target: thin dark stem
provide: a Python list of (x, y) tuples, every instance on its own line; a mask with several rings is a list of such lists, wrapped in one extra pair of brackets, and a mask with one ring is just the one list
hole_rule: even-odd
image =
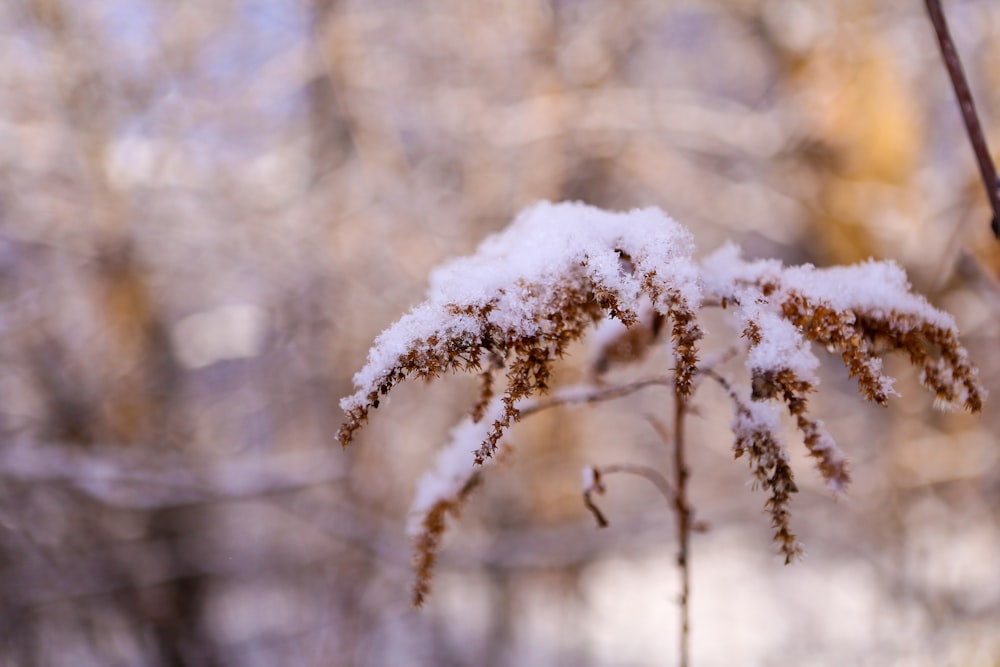
[(690, 583), (689, 560), (689, 543), (691, 532), (691, 511), (687, 496), (687, 482), (689, 473), (686, 466), (684, 422), (687, 410), (687, 399), (675, 390), (674, 449), (674, 462), (675, 484), (674, 504), (677, 517), (677, 528), (678, 551), (677, 561), (681, 576), (680, 611), (681, 616), (680, 631), (680, 667), (689, 667), (689, 605)]
[(964, 123), (972, 145), (993, 214), (992, 227), (993, 233), (1000, 239), (1000, 182), (997, 178), (997, 171), (987, 146), (985, 138), (975, 107), (972, 95), (955, 46), (950, 34), (942, 8), (939, 0), (926, 0), (926, 6), (936, 33), (943, 58), (959, 103)]
[(630, 474), (642, 477), (651, 482), (670, 505), (674, 505), (676, 495), (666, 477), (652, 467), (640, 464), (628, 463), (617, 463), (600, 467), (592, 466), (593, 481), (583, 491), (584, 506), (593, 514), (600, 528), (608, 527), (609, 523), (603, 513), (593, 500), (593, 493), (603, 494), (605, 490), (603, 478), (608, 475), (618, 473)]
[(664, 442), (673, 442), (674, 464), (674, 486), (655, 469), (639, 464), (612, 464), (607, 466), (590, 468), (591, 476), (583, 491), (584, 503), (602, 529), (608, 525), (607, 519), (593, 500), (593, 494), (604, 494), (603, 478), (606, 474), (623, 473), (641, 476), (650, 481), (673, 507), (676, 518), (676, 526), (678, 546), (677, 564), (681, 575), (680, 612), (680, 667), (689, 667), (690, 591), (689, 546), (693, 525), (692, 512), (687, 496), (687, 481), (689, 476), (685, 453), (684, 422), (687, 412), (687, 399), (675, 389), (674, 434), (670, 435), (667, 426), (654, 417), (649, 418), (650, 423)]
[(653, 468), (641, 464), (627, 463), (620, 463), (603, 466), (600, 470), (604, 475), (618, 473), (630, 474), (642, 477), (654, 485), (663, 497), (670, 503), (675, 502), (676, 494), (665, 477), (659, 472)]

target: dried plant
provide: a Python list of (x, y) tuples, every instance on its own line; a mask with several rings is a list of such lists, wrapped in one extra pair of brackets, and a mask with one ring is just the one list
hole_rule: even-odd
[[(734, 454), (749, 461), (755, 483), (770, 495), (766, 503), (780, 552), (789, 563), (801, 550), (790, 525), (789, 501), (797, 489), (780, 429), (777, 407), (784, 403), (828, 487), (841, 493), (850, 481), (846, 460), (820, 421), (809, 414), (807, 400), (818, 384), (812, 341), (839, 354), (864, 398), (884, 406), (893, 393), (893, 380), (882, 372), (882, 354), (899, 349), (921, 370), (920, 379), (942, 406), (981, 411), (985, 393), (960, 341), (954, 319), (911, 291), (904, 272), (894, 263), (870, 261), (853, 266), (818, 269), (811, 266), (785, 267), (776, 260), (744, 261), (735, 246), (727, 245), (696, 265), (690, 233), (654, 208), (614, 214), (579, 204), (542, 204), (524, 211), (507, 230), (484, 241), (474, 255), (448, 263), (432, 274), (429, 298), (376, 338), (366, 364), (354, 379), (358, 391), (340, 403), (348, 416), (337, 437), (346, 447), (385, 394), (406, 377), (432, 378), (455, 369), (482, 374), (481, 392), (467, 419), (454, 428), (433, 469), (420, 480), (409, 527), (416, 540), (416, 605), (426, 598), (437, 550), (448, 514), (455, 515), (481, 479), (509, 425), (520, 417), (560, 403), (603, 400), (631, 393), (651, 384), (671, 385), (677, 401), (673, 434), (657, 429), (675, 448), (674, 487), (652, 472), (640, 473), (658, 485), (678, 511), (681, 561), (686, 569), (688, 534), (694, 524), (686, 495), (682, 424), (698, 377), (711, 377), (724, 386), (733, 403)], [(592, 325), (609, 317), (628, 327), (623, 335), (602, 337), (596, 364), (603, 369), (653, 345), (666, 330), (674, 363), (672, 374), (621, 386), (593, 385), (563, 389), (544, 401), (553, 363)], [(701, 309), (718, 305), (732, 315), (750, 379), (750, 388), (740, 388), (698, 358)], [(585, 501), (600, 522), (606, 522), (590, 496), (603, 490), (600, 473), (637, 471), (620, 464), (590, 469), (585, 476)], [(505, 384), (498, 394), (493, 385), (501, 375)]]
[(542, 204), (520, 216), (506, 233), (489, 238), (474, 257), (457, 260), (438, 269), (431, 277), (431, 297), (375, 340), (366, 365), (354, 378), (358, 391), (341, 402), (349, 418), (337, 436), (345, 447), (382, 397), (406, 377), (430, 378), (452, 370), (479, 371), (485, 374), (480, 399), (472, 413), (479, 422), (493, 391), (492, 375), (505, 368), (506, 388), (502, 397), (503, 409), (495, 418), (476, 452), (475, 463), (481, 464), (491, 457), (504, 431), (517, 416), (516, 401), (546, 391), (553, 362), (564, 354), (566, 347), (606, 314), (630, 326), (637, 321), (643, 294), (650, 299), (656, 312), (672, 318), (677, 385), (685, 396), (689, 393), (696, 362), (695, 344), (701, 334), (694, 317), (701, 300), (696, 268), (691, 259), (692, 241), (686, 229), (652, 209), (625, 214), (611, 214), (583, 206)]

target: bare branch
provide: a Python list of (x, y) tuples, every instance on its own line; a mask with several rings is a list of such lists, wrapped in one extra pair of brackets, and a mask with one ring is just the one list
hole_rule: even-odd
[(518, 408), (520, 418), (558, 406), (588, 403), (592, 403), (624, 397), (652, 386), (673, 386), (675, 380), (666, 376), (658, 376), (621, 385), (616, 385), (601, 387), (597, 386), (580, 391), (579, 388), (570, 388), (556, 393), (546, 399), (533, 402)]
[(972, 95), (953, 41), (939, 0), (926, 0), (927, 9), (938, 39), (943, 59), (959, 102), (964, 123), (972, 145), (993, 214), (991, 227), (995, 236), (1000, 240), (1000, 181), (998, 181), (996, 168), (989, 151), (975, 107)]

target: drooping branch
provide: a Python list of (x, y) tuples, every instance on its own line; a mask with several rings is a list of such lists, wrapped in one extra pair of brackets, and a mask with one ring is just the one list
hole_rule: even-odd
[(736, 437), (734, 452), (736, 458), (747, 457), (754, 476), (754, 483), (769, 493), (765, 508), (770, 515), (775, 532), (773, 539), (778, 545), (787, 565), (801, 554), (801, 547), (791, 527), (789, 506), (792, 495), (798, 492), (788, 454), (780, 439), (777, 414), (768, 403), (748, 400), (746, 396), (724, 376), (708, 368), (703, 373), (720, 385), (730, 397), (734, 407), (733, 432)]

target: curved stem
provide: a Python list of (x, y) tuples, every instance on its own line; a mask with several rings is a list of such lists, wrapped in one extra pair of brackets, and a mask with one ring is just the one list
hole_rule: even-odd
[(599, 527), (603, 528), (609, 525), (608, 520), (594, 502), (592, 496), (595, 492), (602, 495), (605, 491), (603, 478), (608, 475), (618, 473), (630, 474), (642, 477), (653, 484), (669, 504), (674, 505), (676, 495), (665, 476), (653, 468), (642, 464), (628, 463), (618, 463), (600, 467), (593, 466), (589, 468), (591, 478), (589, 483), (585, 482), (583, 493), (584, 503), (587, 509), (594, 515)]
[(673, 386), (673, 379), (666, 376), (634, 381), (628, 384), (597, 387), (586, 387), (583, 392), (578, 390), (561, 393), (556, 393), (544, 400), (540, 399), (518, 407), (519, 416), (522, 418), (541, 411), (557, 406), (598, 402), (624, 397), (648, 387), (655, 386)]
[(676, 495), (674, 490), (666, 478), (656, 470), (650, 467), (640, 464), (622, 463), (603, 466), (600, 470), (602, 474), (622, 473), (636, 475), (644, 478), (651, 482), (669, 503), (674, 503)]

